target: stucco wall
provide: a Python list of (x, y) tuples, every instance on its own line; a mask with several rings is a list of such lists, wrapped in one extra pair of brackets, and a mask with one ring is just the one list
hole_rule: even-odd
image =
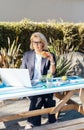
[(68, 22), (66, 21), (71, 22), (84, 22), (84, 0), (0, 0), (0, 21), (19, 21), (23, 19), (23, 18), (27, 18), (32, 20), (35, 21), (46, 21), (54, 19), (58, 21), (60, 21), (60, 19), (63, 19), (63, 21)]

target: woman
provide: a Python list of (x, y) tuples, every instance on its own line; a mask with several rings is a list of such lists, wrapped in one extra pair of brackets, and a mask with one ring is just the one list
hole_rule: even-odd
[[(39, 79), (42, 75), (46, 75), (48, 72), (49, 70), (54, 76), (56, 72), (56, 60), (55, 55), (49, 52), (48, 49), (48, 45), (47, 41), (45, 37), (42, 33), (38, 32), (36, 32), (32, 34), (30, 40), (31, 41), (30, 48), (31, 50), (27, 52), (23, 55), (22, 68), (30, 69), (29, 70), (31, 80), (34, 79)], [(30, 111), (33, 110), (41, 109), (42, 105), (43, 106), (46, 108), (55, 106), (55, 101), (53, 99), (53, 94), (44, 94), (46, 95), (41, 95), (33, 96), (29, 97), (30, 101), (31, 101), (30, 103), (30, 107), (29, 109)], [(28, 118), (28, 123), (25, 128), (26, 129), (31, 128), (33, 126), (40, 126), (41, 124), (41, 116), (34, 116), (36, 117), (32, 117)], [(48, 115), (49, 123), (54, 123), (56, 121), (55, 116), (54, 114), (50, 115), (49, 113)]]

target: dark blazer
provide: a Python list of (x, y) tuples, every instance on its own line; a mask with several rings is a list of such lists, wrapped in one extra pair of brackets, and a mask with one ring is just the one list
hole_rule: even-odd
[[(24, 53), (22, 63), (21, 68), (25, 68), (29, 70), (30, 78), (32, 79), (34, 75), (35, 59), (35, 51), (31, 50), (32, 51), (28, 51)], [(42, 58), (42, 59), (41, 63), (42, 61), (41, 66), (41, 73), (42, 75), (46, 75), (48, 70), (49, 70), (50, 65), (50, 61), (46, 58)], [(53, 55), (53, 57), (56, 65), (56, 58), (54, 54)]]

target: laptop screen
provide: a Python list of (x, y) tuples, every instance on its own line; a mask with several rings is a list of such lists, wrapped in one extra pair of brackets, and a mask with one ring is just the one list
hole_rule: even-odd
[(19, 68), (21, 69), (15, 68), (0, 68), (0, 75), (2, 82), (3, 82), (9, 86), (18, 87), (32, 87), (30, 78), (29, 74), (29, 70), (27, 69), (23, 69)]

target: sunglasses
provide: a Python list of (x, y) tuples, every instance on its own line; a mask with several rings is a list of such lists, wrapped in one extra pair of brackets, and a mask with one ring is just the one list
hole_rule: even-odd
[(37, 44), (41, 44), (43, 42), (39, 41), (32, 41), (32, 43)]

